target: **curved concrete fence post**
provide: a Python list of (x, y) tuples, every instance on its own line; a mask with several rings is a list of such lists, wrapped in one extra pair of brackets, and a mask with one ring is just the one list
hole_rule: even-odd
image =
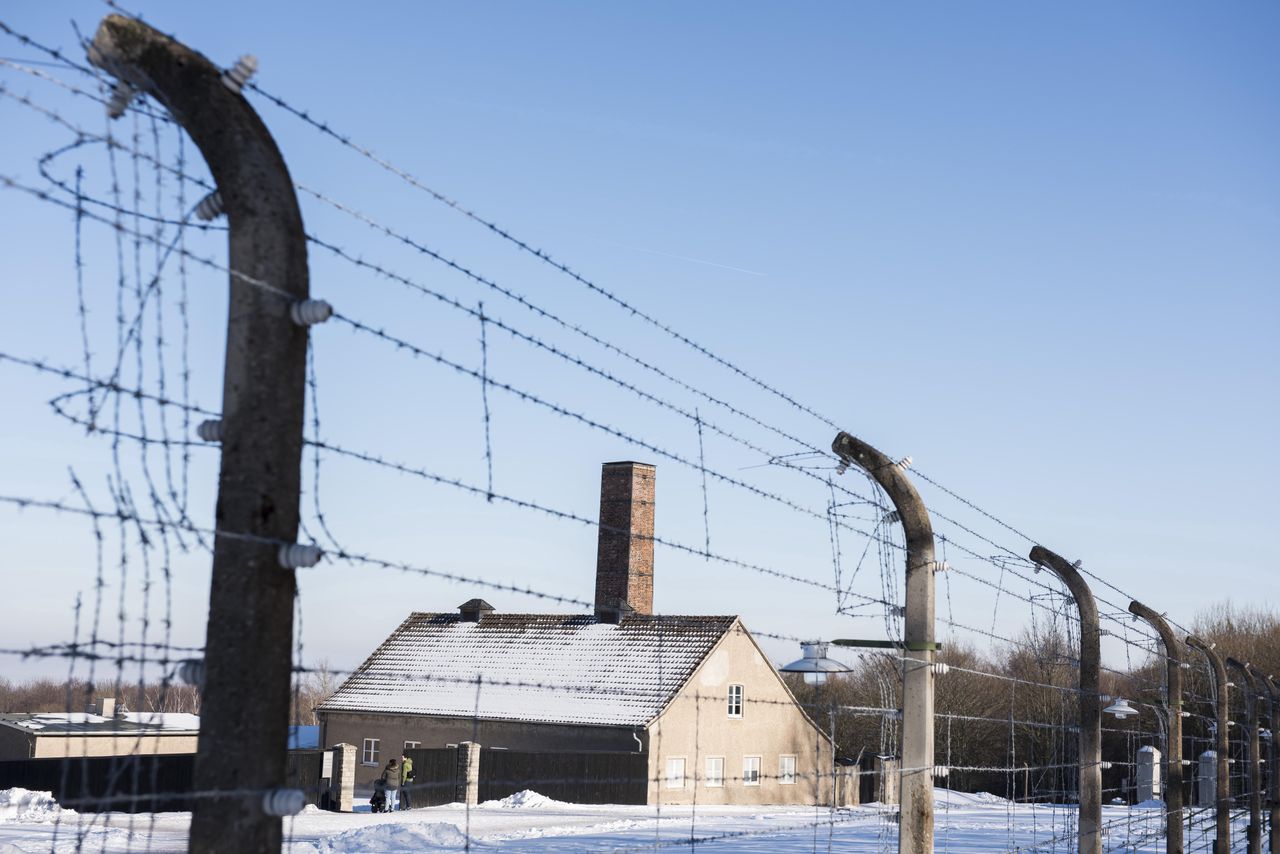
[(1042, 546), (1035, 546), (1028, 555), (1035, 565), (1049, 568), (1065, 583), (1075, 600), (1080, 620), (1079, 733), (1079, 783), (1078, 854), (1102, 854), (1101, 799), (1102, 789), (1100, 663), (1100, 632), (1097, 606), (1091, 591), (1074, 564)]
[[(189, 850), (196, 852), (279, 852), (282, 842), (282, 820), (269, 795), (285, 785), (292, 670), (292, 646), (296, 584), (294, 568), (311, 549), (297, 544), (308, 321), (293, 311), (309, 297), (307, 244), (292, 179), (266, 126), (240, 92), (242, 80), (181, 43), (135, 19), (113, 13), (101, 21), (88, 52), (91, 63), (162, 104), (200, 150), (214, 180), (228, 224), (229, 303), (221, 422), (218, 428), (221, 457), (205, 657), (200, 735), (194, 774), (195, 791)], [(232, 70), (247, 75), (252, 64), (245, 61)]]
[(1261, 854), (1262, 791), (1260, 738), (1258, 709), (1259, 687), (1247, 664), (1228, 656), (1225, 662), (1227, 667), (1240, 675), (1246, 706), (1246, 744), (1247, 778), (1249, 789), (1248, 798), (1250, 821), (1246, 831), (1248, 854)]
[(1183, 663), (1182, 646), (1164, 616), (1134, 599), (1129, 605), (1129, 611), (1153, 627), (1161, 639), (1166, 663), (1166, 709), (1168, 718), (1166, 751), (1168, 772), (1165, 790), (1166, 818), (1166, 854), (1184, 854), (1184, 839), (1183, 820), (1184, 816), (1183, 791), (1182, 701), (1183, 691), (1182, 667)]
[(931, 854), (933, 850), (934, 701), (935, 615), (935, 542), (927, 508), (905, 473), (906, 468), (873, 447), (843, 431), (835, 438), (831, 449), (844, 463), (862, 468), (889, 495), (904, 530), (906, 542), (906, 582), (905, 586), (902, 751), (901, 764), (899, 854)]
[(1195, 636), (1188, 635), (1187, 641), (1188, 646), (1204, 654), (1209, 663), (1217, 696), (1215, 708), (1215, 739), (1216, 773), (1215, 791), (1216, 809), (1215, 820), (1216, 834), (1213, 854), (1231, 854), (1231, 832), (1230, 815), (1231, 799), (1229, 779), (1229, 686), (1224, 661), (1221, 655), (1214, 650), (1212, 645)]

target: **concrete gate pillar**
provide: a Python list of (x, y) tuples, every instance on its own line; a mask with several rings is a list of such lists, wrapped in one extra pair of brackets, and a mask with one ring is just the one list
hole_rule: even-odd
[(471, 806), (478, 805), (480, 761), (481, 744), (465, 741), (458, 744), (457, 750), (456, 781), (455, 801)]
[(332, 757), (332, 767), (329, 792), (332, 809), (341, 812), (354, 812), (354, 795), (356, 760), (356, 745), (341, 743), (331, 747), (329, 750)]

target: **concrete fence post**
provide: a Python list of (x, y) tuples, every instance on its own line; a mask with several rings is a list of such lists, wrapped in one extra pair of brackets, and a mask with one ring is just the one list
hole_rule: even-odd
[(481, 745), (475, 742), (465, 741), (458, 744), (455, 783), (455, 801), (471, 806), (477, 806), (479, 799), (480, 755)]
[(351, 744), (341, 743), (329, 748), (332, 758), (332, 774), (330, 780), (330, 802), (334, 810), (340, 812), (353, 812), (357, 747)]
[(1249, 809), (1250, 819), (1246, 832), (1248, 854), (1261, 854), (1262, 791), (1260, 739), (1258, 710), (1259, 688), (1247, 665), (1232, 657), (1226, 657), (1226, 666), (1239, 674), (1243, 688), (1246, 712), (1245, 733)]
[(1231, 825), (1230, 820), (1231, 798), (1229, 775), (1229, 685), (1223, 658), (1212, 646), (1195, 636), (1187, 636), (1187, 645), (1203, 653), (1209, 662), (1217, 696), (1215, 711), (1215, 784), (1216, 808), (1215, 821), (1216, 833), (1213, 854), (1231, 854)]
[(1100, 631), (1097, 607), (1092, 592), (1074, 565), (1055, 553), (1037, 545), (1030, 552), (1030, 560), (1038, 566), (1048, 567), (1065, 583), (1074, 598), (1080, 618), (1079, 732), (1078, 736), (1079, 772), (1078, 854), (1102, 854), (1101, 798), (1102, 790), (1100, 663)]
[[(222, 409), (221, 465), (215, 515), (214, 553), (205, 652), (200, 736), (194, 774), (195, 798), (190, 836), (191, 852), (280, 851), (283, 820), (265, 796), (285, 785), (287, 732), (291, 697), (293, 617), (296, 588), (294, 570), (282, 568), (278, 555), (281, 544), (295, 544), (298, 529), (308, 327), (291, 321), (291, 306), (309, 297), (307, 242), (291, 177), (271, 134), (236, 86), (226, 84), (223, 69), (181, 43), (135, 19), (113, 14), (102, 19), (89, 50), (90, 62), (164, 105), (201, 151), (213, 178), (228, 220), (230, 288)], [(245, 280), (246, 275), (271, 286), (268, 291)]]
[(832, 450), (845, 464), (861, 467), (883, 489), (893, 503), (906, 538), (906, 573), (904, 615), (902, 753), (901, 762), (899, 854), (931, 854), (934, 850), (933, 780), (934, 776), (934, 725), (935, 593), (934, 574), (936, 569), (934, 536), (926, 506), (905, 473), (906, 468), (864, 442), (842, 431), (833, 441)]
[(1268, 816), (1269, 854), (1280, 854), (1280, 783), (1280, 769), (1276, 765), (1280, 758), (1280, 751), (1277, 747), (1277, 742), (1280, 738), (1280, 720), (1277, 720), (1277, 714), (1280, 710), (1280, 691), (1273, 680), (1254, 665), (1250, 664), (1250, 669), (1266, 698), (1268, 710), (1268, 727), (1270, 737), (1267, 741), (1267, 806)]
[(1166, 664), (1166, 690), (1167, 734), (1166, 750), (1168, 771), (1165, 789), (1166, 817), (1166, 854), (1184, 854), (1183, 799), (1183, 750), (1182, 741), (1183, 651), (1182, 646), (1167, 621), (1155, 611), (1135, 600), (1130, 602), (1129, 611), (1152, 626), (1161, 638)]
[(1198, 756), (1196, 779), (1196, 805), (1200, 808), (1210, 808), (1217, 805), (1217, 752), (1213, 750), (1206, 750)]
[(1137, 758), (1136, 781), (1136, 800), (1140, 803), (1158, 799), (1162, 797), (1161, 763), (1161, 752), (1153, 746), (1147, 745), (1139, 749)]

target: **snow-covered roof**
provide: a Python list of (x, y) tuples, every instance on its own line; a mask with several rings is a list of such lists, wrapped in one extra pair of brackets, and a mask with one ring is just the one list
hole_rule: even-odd
[(594, 616), (490, 613), (470, 622), (455, 613), (413, 613), (323, 705), (320, 710), (423, 714), (550, 723), (635, 726), (649, 723), (664, 707), (738, 618), (730, 616), (674, 616), (628, 615), (617, 624), (599, 622)]
[(198, 733), (200, 719), (198, 715), (185, 713), (126, 712), (119, 716), (106, 717), (90, 713), (37, 713), (0, 715), (0, 725), (5, 725), (46, 736), (71, 735), (94, 735)]

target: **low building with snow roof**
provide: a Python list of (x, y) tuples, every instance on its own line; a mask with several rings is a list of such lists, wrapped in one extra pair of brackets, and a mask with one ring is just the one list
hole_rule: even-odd
[(798, 704), (783, 679), (737, 616), (653, 615), (654, 466), (624, 461), (603, 466), (594, 614), (505, 614), (478, 598), (449, 613), (411, 613), (319, 709), (323, 744), (349, 743), (358, 747), (357, 785), (371, 785), (389, 759), (409, 748), (440, 748), (473, 741), (485, 749), (549, 752), (624, 751), (648, 754), (648, 803), (809, 804), (830, 802), (834, 754), (832, 742)]
[(174, 754), (188, 754), (196, 752), (199, 724), (198, 715), (182, 713), (129, 712), (109, 697), (97, 701), (93, 711), (81, 713), (18, 713), (0, 714), (0, 761), (50, 758)]

